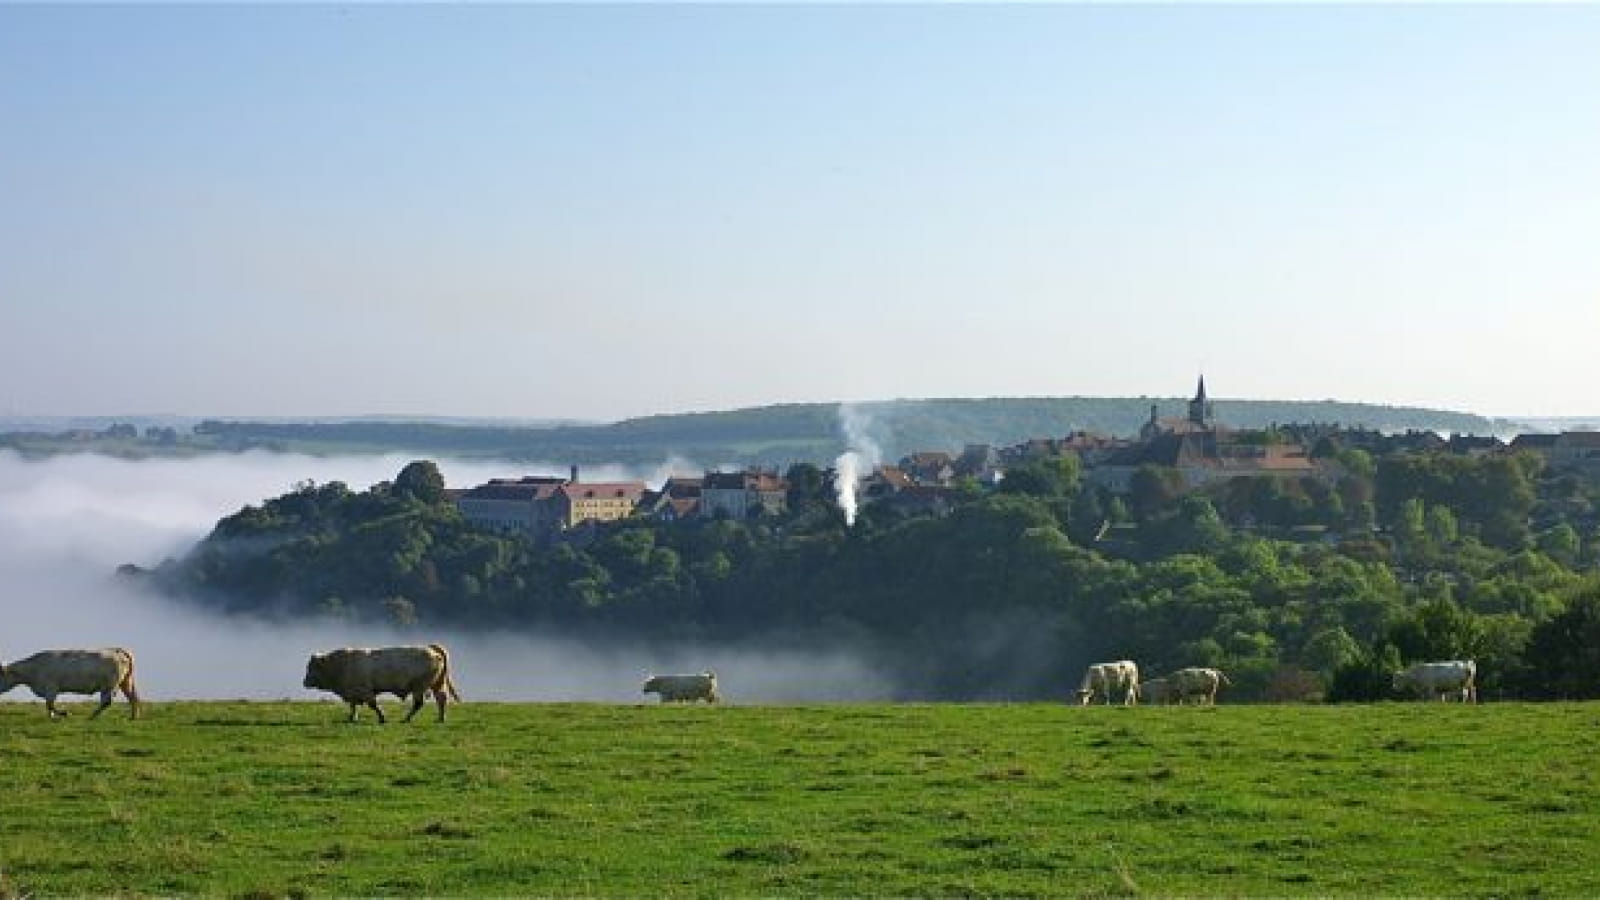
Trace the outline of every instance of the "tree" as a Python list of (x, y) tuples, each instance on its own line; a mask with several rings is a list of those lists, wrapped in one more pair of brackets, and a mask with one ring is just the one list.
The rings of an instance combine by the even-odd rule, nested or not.
[(1079, 460), (1075, 455), (1067, 454), (1029, 460), (1019, 465), (1008, 468), (997, 492), (1008, 494), (1018, 494), (1050, 499), (1070, 496), (1077, 491), (1080, 472)]
[(1401, 504), (1394, 520), (1393, 529), (1394, 537), (1401, 548), (1410, 553), (1424, 552), (1427, 548), (1427, 531), (1425, 525), (1425, 507), (1422, 500), (1414, 497), (1408, 499)]
[(418, 618), (415, 603), (401, 596), (392, 596), (383, 600), (381, 604), (389, 621), (396, 626), (407, 627), (417, 624)]
[(445, 481), (436, 464), (430, 460), (418, 460), (407, 464), (395, 479), (394, 490), (397, 495), (407, 496), (429, 505), (437, 504), (444, 497)]
[(1165, 553), (1216, 553), (1223, 547), (1229, 535), (1228, 529), (1209, 499), (1197, 494), (1191, 494), (1182, 497), (1175, 512), (1147, 524), (1155, 550)]
[(1357, 659), (1340, 666), (1334, 673), (1327, 694), (1329, 702), (1358, 702), (1380, 700), (1390, 696), (1393, 691), (1393, 674), (1400, 669), (1400, 659), (1396, 648), (1387, 644), (1383, 644), (1363, 654)]
[(1341, 627), (1324, 628), (1313, 634), (1302, 649), (1301, 657), (1304, 663), (1314, 670), (1329, 676), (1346, 666), (1362, 660), (1361, 646)]
[(793, 465), (786, 472), (785, 479), (789, 485), (786, 500), (788, 509), (797, 514), (813, 504), (828, 504), (833, 501), (828, 492), (824, 473), (819, 467), (810, 463), (801, 462)]
[(1473, 614), (1462, 609), (1447, 596), (1441, 596), (1424, 604), (1410, 617), (1393, 624), (1389, 634), (1390, 642), (1398, 649), (1403, 660), (1408, 663), (1470, 658), (1476, 657), (1482, 643), (1482, 629)]
[(1564, 522), (1539, 533), (1536, 540), (1537, 546), (1546, 555), (1566, 566), (1574, 566), (1578, 560), (1580, 548), (1580, 541), (1577, 531), (1570, 525)]
[(1600, 696), (1600, 591), (1590, 591), (1576, 599), (1566, 611), (1535, 627), (1529, 638), (1524, 658), (1539, 662), (1525, 677), (1524, 692), (1537, 697), (1565, 699), (1594, 699)]
[(1424, 520), (1424, 527), (1434, 546), (1442, 549), (1454, 544), (1459, 539), (1459, 529), (1456, 517), (1448, 507), (1436, 505), (1427, 509)]
[(1142, 521), (1153, 517), (1169, 507), (1177, 497), (1183, 493), (1183, 479), (1181, 473), (1170, 467), (1143, 465), (1134, 472), (1130, 485), (1130, 495), (1135, 515)]

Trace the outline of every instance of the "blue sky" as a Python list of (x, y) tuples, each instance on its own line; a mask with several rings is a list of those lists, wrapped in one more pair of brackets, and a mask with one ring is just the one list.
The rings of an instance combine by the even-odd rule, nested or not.
[(368, 413), (597, 418), (785, 402), (956, 396), (1184, 394), (1202, 369), (1215, 396), (1415, 403), (1494, 414), (1590, 415), (1600, 411), (1593, 368), (1600, 302), (1600, 6), (358, 6), (0, 8), (0, 414), (334, 415)]

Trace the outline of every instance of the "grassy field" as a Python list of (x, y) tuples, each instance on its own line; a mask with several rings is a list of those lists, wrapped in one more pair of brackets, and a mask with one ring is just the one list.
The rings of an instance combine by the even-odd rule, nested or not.
[(446, 723), (343, 724), (343, 708), (329, 703), (155, 703), (134, 723), (120, 705), (92, 723), (83, 710), (51, 723), (37, 703), (0, 703), (0, 894), (417, 895), (1227, 895), (1600, 895), (1600, 704), (1082, 709), (1053, 705), (863, 705), (700, 708), (596, 705), (462, 704)]

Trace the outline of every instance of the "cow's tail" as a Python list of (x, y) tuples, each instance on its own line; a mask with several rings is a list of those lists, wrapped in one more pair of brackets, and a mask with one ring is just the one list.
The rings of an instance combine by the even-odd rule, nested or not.
[(430, 649), (437, 653), (444, 663), (440, 678), (443, 688), (451, 699), (461, 703), (462, 699), (457, 690), (450, 675), (449, 656), (445, 647), (440, 644), (430, 644)]

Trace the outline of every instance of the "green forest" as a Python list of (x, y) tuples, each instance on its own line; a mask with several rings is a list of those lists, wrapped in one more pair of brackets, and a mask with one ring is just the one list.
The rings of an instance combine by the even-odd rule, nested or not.
[(1474, 657), (1483, 699), (1600, 697), (1600, 486), (1579, 475), (1551, 471), (1533, 454), (1462, 455), (1357, 446), (1359, 433), (1324, 430), (1315, 453), (1338, 460), (1343, 475), (1332, 485), (1317, 480), (1241, 479), (1185, 494), (1171, 469), (1141, 468), (1126, 498), (1090, 488), (1071, 454), (1014, 466), (996, 489), (962, 483), (945, 515), (911, 514), (890, 503), (867, 503), (854, 527), (846, 527), (823, 469), (805, 462), (789, 467), (789, 511), (761, 517), (663, 522), (642, 517), (574, 530), (546, 543), (475, 529), (460, 518), (432, 461), (410, 463), (392, 480), (359, 491), (341, 483), (311, 483), (227, 517), (185, 557), (122, 573), (148, 587), (226, 612), (297, 619), (327, 617), (381, 621), (400, 628), (476, 627), (668, 641), (752, 639), (860, 651), (895, 679), (901, 699), (1036, 699), (1062, 696), (1089, 662), (1130, 657), (1149, 675), (1192, 664), (1223, 668), (1233, 680), (1229, 701), (1370, 700), (1390, 696), (1390, 673), (1413, 661)]

